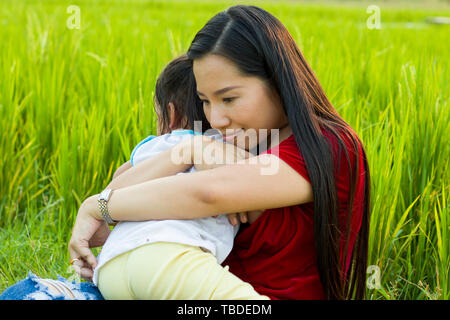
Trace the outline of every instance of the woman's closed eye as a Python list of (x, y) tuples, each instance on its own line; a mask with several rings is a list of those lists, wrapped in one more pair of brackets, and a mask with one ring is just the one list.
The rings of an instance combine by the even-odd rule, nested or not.
[[(228, 104), (234, 101), (237, 97), (227, 97), (222, 99), (225, 104)], [(203, 104), (204, 105), (209, 105), (210, 102), (207, 100), (202, 99), (200, 100)]]
[(226, 97), (228, 98), (223, 98), (223, 102), (227, 104), (230, 103), (236, 99), (236, 97)]

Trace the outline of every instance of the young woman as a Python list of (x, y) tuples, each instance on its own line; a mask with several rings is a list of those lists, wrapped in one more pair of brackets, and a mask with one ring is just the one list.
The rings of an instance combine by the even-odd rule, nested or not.
[[(266, 130), (279, 129), (279, 144), (257, 155), (257, 162), (247, 162), (211, 168), (193, 160), (202, 157), (202, 148), (192, 148), (192, 144), (185, 144), (182, 149), (191, 155), (191, 162), (200, 172), (164, 177), (113, 191), (108, 208), (112, 219), (122, 221), (140, 221), (154, 219), (193, 219), (211, 216), (226, 212), (238, 212), (274, 208), (248, 216), (248, 223), (243, 219), (231, 253), (222, 265), (246, 283), (250, 283), (258, 293), (274, 299), (339, 299), (364, 297), (369, 223), (369, 175), (367, 161), (362, 143), (347, 123), (337, 114), (291, 36), (281, 22), (265, 10), (252, 6), (234, 6), (213, 17), (196, 35), (188, 51), (188, 56), (193, 62), (197, 93), (203, 102), (204, 113), (211, 126), (225, 134), (225, 140), (237, 143), (246, 132), (256, 131), (258, 135)], [(84, 277), (90, 277), (97, 261), (89, 248), (88, 243), (103, 223), (97, 204), (98, 195), (93, 195), (84, 201), (79, 210), (69, 245), (69, 251), (77, 271)], [(263, 167), (268, 164), (278, 169), (272, 174), (261, 174)], [(182, 169), (181, 165), (171, 161), (171, 152), (165, 155), (173, 170)], [(201, 136), (192, 139), (202, 139), (202, 146), (205, 150), (211, 142)], [(244, 143), (247, 150), (253, 147), (250, 143)]]

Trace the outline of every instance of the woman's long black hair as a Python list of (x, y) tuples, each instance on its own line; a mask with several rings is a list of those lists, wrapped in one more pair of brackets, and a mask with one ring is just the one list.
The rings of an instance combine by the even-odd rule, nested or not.
[[(215, 15), (196, 35), (187, 53), (192, 61), (208, 54), (215, 54), (223, 56), (234, 62), (244, 75), (256, 76), (272, 85), (278, 92), (299, 149), (305, 160), (306, 166), (311, 182), (314, 200), (314, 232), (318, 271), (324, 291), (328, 299), (363, 299), (365, 295), (365, 284), (367, 261), (370, 198), (369, 170), (364, 149), (360, 140), (351, 128), (338, 114), (328, 99), (313, 72), (305, 60), (291, 35), (278, 19), (263, 9), (253, 6), (237, 5)], [(364, 205), (361, 227), (353, 248), (349, 270), (344, 272), (347, 253), (346, 248), (344, 258), (340, 257), (340, 240), (344, 233), (347, 240), (343, 245), (347, 248), (357, 177), (358, 167), (358, 157), (362, 154), (365, 168)], [(337, 169), (331, 145), (322, 133), (323, 128), (337, 137), (339, 159), (343, 149), (350, 173), (350, 183), (349, 204), (346, 226), (341, 225), (338, 216), (338, 200), (335, 179)], [(350, 142), (353, 150), (349, 150), (343, 138)], [(354, 157), (356, 166), (351, 166), (350, 157)]]

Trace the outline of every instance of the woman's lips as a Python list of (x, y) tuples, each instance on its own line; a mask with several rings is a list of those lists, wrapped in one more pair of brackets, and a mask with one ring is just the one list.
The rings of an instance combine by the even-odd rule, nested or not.
[(234, 137), (236, 137), (239, 133), (243, 131), (244, 130), (240, 129), (239, 130), (234, 132), (233, 134), (227, 135), (223, 135), (223, 141), (227, 141), (228, 142), (233, 141)]

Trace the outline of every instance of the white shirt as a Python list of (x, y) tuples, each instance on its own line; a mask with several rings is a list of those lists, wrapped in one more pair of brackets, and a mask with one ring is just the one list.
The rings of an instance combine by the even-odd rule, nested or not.
[[(114, 227), (97, 258), (98, 264), (94, 270), (93, 283), (98, 286), (98, 270), (108, 261), (121, 254), (146, 244), (162, 241), (180, 243), (199, 247), (204, 250), (212, 253), (216, 258), (219, 264), (223, 262), (232, 249), (234, 239), (240, 225), (232, 226), (229, 222), (226, 214), (221, 214), (217, 218), (211, 217), (187, 220), (124, 221), (120, 222)], [(132, 166), (144, 160), (155, 156), (161, 152), (170, 148), (185, 139), (191, 138), (194, 133), (192, 130), (175, 130), (171, 133), (158, 136), (149, 136), (139, 143), (133, 150), (130, 161)], [(193, 166), (185, 172), (178, 173), (177, 175), (196, 171)], [(216, 139), (221, 138), (220, 134), (211, 136)]]

